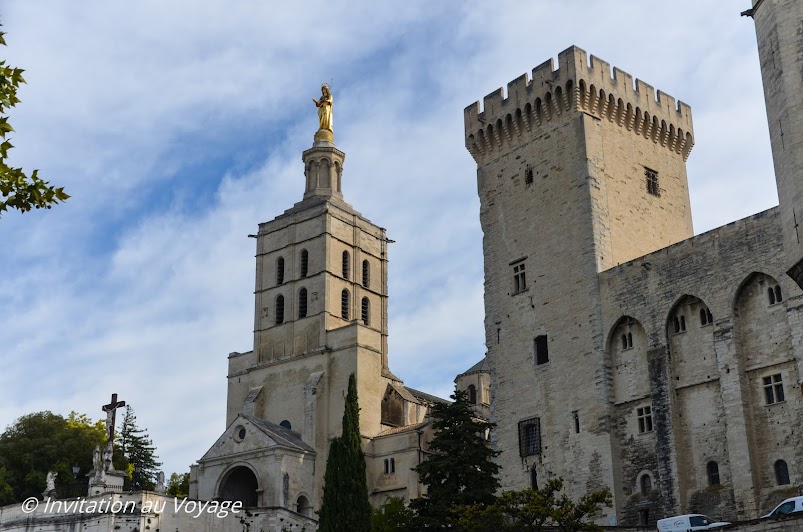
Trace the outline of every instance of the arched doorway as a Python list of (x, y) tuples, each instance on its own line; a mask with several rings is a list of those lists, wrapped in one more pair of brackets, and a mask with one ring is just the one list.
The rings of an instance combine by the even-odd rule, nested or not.
[(219, 491), (219, 499), (227, 501), (240, 501), (244, 507), (256, 507), (258, 504), (258, 494), (257, 496), (258, 482), (256, 476), (248, 467), (242, 466), (237, 466), (226, 473), (224, 478), (221, 483)]

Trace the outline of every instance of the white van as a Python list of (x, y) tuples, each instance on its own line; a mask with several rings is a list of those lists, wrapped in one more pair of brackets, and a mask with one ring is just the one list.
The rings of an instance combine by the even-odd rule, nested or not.
[(684, 532), (715, 529), (732, 524), (728, 522), (714, 522), (706, 516), (699, 514), (688, 514), (679, 516), (662, 519), (657, 522), (658, 532)]
[(803, 513), (803, 496), (788, 498), (782, 502), (770, 513), (762, 517), (762, 519), (769, 518), (783, 518), (791, 514), (798, 514)]

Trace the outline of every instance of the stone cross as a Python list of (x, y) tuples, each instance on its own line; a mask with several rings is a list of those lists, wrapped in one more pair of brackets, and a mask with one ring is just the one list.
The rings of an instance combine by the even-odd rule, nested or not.
[(102, 410), (107, 414), (106, 424), (107, 440), (107, 444), (113, 444), (116, 415), (116, 409), (126, 406), (125, 401), (117, 401), (117, 394), (113, 393), (109, 404), (102, 406)]

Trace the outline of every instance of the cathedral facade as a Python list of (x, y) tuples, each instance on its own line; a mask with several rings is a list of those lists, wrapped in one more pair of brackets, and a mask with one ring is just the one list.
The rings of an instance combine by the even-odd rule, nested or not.
[(572, 496), (609, 486), (615, 501), (604, 517), (604, 524), (648, 525), (665, 516), (696, 512), (735, 519), (756, 517), (803, 488), (803, 441), (798, 433), (803, 417), (803, 253), (797, 227), (803, 216), (803, 7), (797, 0), (756, 0), (745, 14), (755, 19), (780, 206), (694, 237), (685, 164), (694, 143), (691, 107), (574, 46), (559, 54), (557, 69), (551, 60), (488, 96), (465, 109), (465, 145), (476, 161), (485, 266), (485, 328), (491, 384), (491, 419), (498, 424), (491, 440), (500, 454), (502, 489), (537, 487), (549, 478), (563, 477)]

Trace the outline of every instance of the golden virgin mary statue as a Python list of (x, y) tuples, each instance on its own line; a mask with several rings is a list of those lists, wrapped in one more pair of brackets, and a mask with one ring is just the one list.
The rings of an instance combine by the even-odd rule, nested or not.
[(321, 86), (322, 94), (320, 100), (312, 98), (316, 106), (319, 120), (319, 129), (315, 136), (315, 140), (324, 140), (333, 141), (333, 100), (328, 83)]

